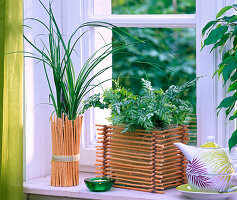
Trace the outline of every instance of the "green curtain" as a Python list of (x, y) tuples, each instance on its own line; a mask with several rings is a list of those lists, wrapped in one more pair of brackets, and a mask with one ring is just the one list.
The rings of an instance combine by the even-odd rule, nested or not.
[[(23, 200), (23, 134), (22, 111), (22, 99), (23, 89), (22, 85), (23, 81), (23, 53), (22, 55), (23, 47), (23, 0), (0, 0), (0, 200)], [(14, 52), (18, 52), (21, 51), (21, 53), (11, 53)]]

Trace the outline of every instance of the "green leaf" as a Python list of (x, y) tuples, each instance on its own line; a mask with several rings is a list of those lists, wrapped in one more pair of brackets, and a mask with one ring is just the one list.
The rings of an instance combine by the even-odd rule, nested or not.
[(234, 31), (233, 30), (232, 35), (237, 35), (237, 26), (235, 26)]
[(228, 29), (228, 26), (221, 26), (217, 28), (212, 30), (208, 36), (204, 41), (204, 46), (207, 45), (208, 45), (212, 44), (216, 42), (223, 37), (225, 33)]
[(228, 23), (235, 21), (237, 18), (237, 16), (235, 15), (231, 15), (233, 16), (225, 16), (222, 18), (220, 18)]
[(225, 112), (227, 117), (232, 111), (235, 105), (235, 102), (233, 102), (233, 104), (229, 107), (227, 108)]
[(235, 61), (233, 59), (232, 61), (225, 65), (223, 69), (222, 76), (223, 74), (224, 83), (226, 83), (226, 82), (230, 77), (230, 76), (234, 69), (236, 69), (237, 66)]
[(231, 106), (237, 99), (237, 97), (235, 96), (230, 96), (232, 97), (228, 97), (223, 100), (222, 101), (218, 107), (216, 108), (218, 109), (223, 108), (227, 108)]
[(230, 85), (227, 92), (233, 91), (237, 89), (237, 81), (236, 81)]
[(224, 13), (232, 8), (232, 6), (225, 6), (227, 7), (222, 8), (216, 16), (216, 18), (218, 18), (224, 14)]
[(217, 71), (218, 73), (218, 78), (219, 78), (223, 71), (224, 67), (224, 65), (220, 67), (219, 68)]
[(230, 117), (229, 120), (233, 120), (233, 119), (237, 118), (237, 111), (235, 111), (233, 115), (233, 116)]
[(237, 19), (237, 15), (233, 15), (229, 21), (228, 22), (228, 23), (235, 22)]
[(224, 45), (228, 39), (230, 34), (231, 33), (229, 33), (225, 34), (217, 43), (216, 42), (213, 48), (210, 50), (212, 51), (218, 47)]
[(228, 51), (224, 53), (222, 60), (225, 61), (225, 60), (230, 59), (230, 51)]
[(228, 142), (229, 149), (231, 152), (231, 150), (237, 143), (237, 130), (235, 130), (232, 134), (232, 135)]
[(204, 27), (202, 30), (202, 37), (205, 33), (207, 29), (208, 30), (211, 26), (213, 26), (218, 22), (215, 20), (208, 22)]
[(237, 80), (237, 70), (231, 77), (231, 81), (233, 82), (233, 81)]
[(233, 41), (233, 46), (236, 47), (237, 45), (237, 37), (235, 37)]

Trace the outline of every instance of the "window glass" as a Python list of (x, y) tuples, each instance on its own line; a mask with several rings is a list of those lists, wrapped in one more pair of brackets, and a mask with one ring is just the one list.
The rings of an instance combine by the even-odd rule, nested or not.
[(115, 14), (191, 14), (195, 13), (195, 9), (196, 5), (195, 0), (112, 0), (112, 13)]
[[(130, 90), (136, 94), (142, 94), (141, 85), (141, 78), (149, 79), (155, 89), (161, 88), (165, 90), (171, 85), (180, 85), (195, 78), (196, 76), (196, 58), (195, 51), (196, 53), (195, 36), (195, 28), (177, 28), (173, 29), (169, 28), (122, 28), (123, 30), (128, 32), (130, 35), (135, 36), (145, 43), (137, 43), (132, 39), (125, 40), (127, 44), (131, 43), (132, 45), (127, 48), (120, 53), (114, 54), (113, 53), (112, 60), (113, 65), (112, 72), (113, 79), (119, 79), (120, 85), (130, 89)], [(190, 114), (185, 122), (191, 125), (192, 129), (191, 133), (191, 143), (196, 145), (196, 88), (192, 86), (190, 92), (184, 94), (183, 98), (189, 100), (191, 103), (191, 107)], [(118, 34), (114, 34), (113, 37), (114, 45), (122, 45), (116, 42), (119, 41), (123, 42), (125, 39)]]

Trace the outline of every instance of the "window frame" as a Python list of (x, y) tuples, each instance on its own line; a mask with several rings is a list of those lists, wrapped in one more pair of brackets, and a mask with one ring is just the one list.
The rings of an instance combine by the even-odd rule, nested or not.
[[(68, 1), (62, 0), (57, 3), (57, 14), (60, 15), (62, 30), (65, 35), (70, 32), (83, 23), (89, 21), (104, 21), (120, 27), (138, 27), (142, 28), (146, 27), (157, 28), (179, 28), (196, 27), (196, 74), (198, 77), (205, 76), (197, 81), (197, 140), (198, 146), (205, 141), (207, 136), (211, 135), (216, 137), (216, 142), (223, 146), (227, 147), (227, 143), (228, 139), (235, 128), (235, 121), (226, 125), (226, 119), (224, 111), (221, 111), (218, 118), (216, 114), (215, 109), (225, 96), (225, 90), (221, 81), (218, 81), (216, 77), (212, 78), (214, 72), (221, 58), (217, 51), (210, 53), (211, 47), (205, 47), (201, 52), (201, 30), (207, 22), (215, 18), (218, 11), (224, 6), (233, 4), (237, 0), (209, 0), (207, 5), (207, 0), (196, 0), (196, 14), (172, 14), (166, 15), (160, 14), (154, 15), (109, 15), (111, 12), (111, 0), (72, 0)], [(37, 140), (41, 137), (45, 137), (45, 140), (50, 140), (50, 124), (44, 124), (46, 133), (38, 137), (39, 133), (34, 129), (34, 125), (39, 122), (33, 120), (37, 114), (31, 112), (36, 102), (33, 100), (38, 98), (35, 88), (30, 84), (35, 81), (32, 78), (32, 74), (36, 76), (37, 72), (26, 66), (24, 74), (24, 167), (24, 179), (28, 180), (48, 175), (50, 174), (51, 147), (48, 142), (44, 143), (44, 139)], [(92, 109), (84, 114), (84, 127), (80, 153), (80, 171), (94, 171), (94, 164), (96, 160), (96, 151), (93, 147), (95, 141), (94, 110)], [(81, 56), (79, 64), (84, 63), (87, 58), (91, 55), (95, 47), (95, 34), (91, 31), (81, 40), (79, 52)], [(33, 5), (32, 0), (24, 0), (24, 11), (25, 17), (31, 17), (30, 13), (39, 11), (37, 7), (31, 8), (30, 12), (27, 10)], [(36, 65), (25, 58), (25, 65), (33, 66)], [(32, 146), (32, 142), (36, 142), (36, 145), (42, 145), (40, 148)], [(32, 156), (38, 156), (32, 160)], [(77, 19), (79, 20), (71, 20), (71, 18)], [(97, 6), (95, 10), (93, 6)]]
[[(229, 1), (223, 0), (219, 1), (211, 0), (208, 3), (204, 0), (196, 0), (196, 14), (169, 14), (135, 15), (122, 15), (124, 14), (116, 15), (101, 15), (101, 13), (94, 13), (93, 5), (98, 6), (100, 5), (100, 0), (86, 0), (83, 5), (88, 9), (85, 21), (102, 21), (110, 23), (120, 27), (134, 27), (143, 28), (147, 27), (152, 28), (179, 28), (196, 27), (196, 77), (203, 77), (198, 80), (196, 92), (197, 98), (197, 146), (205, 142), (206, 142), (206, 137), (210, 135), (215, 136), (216, 142), (222, 146), (227, 147), (228, 139), (235, 128), (235, 122), (227, 123), (224, 110), (220, 112), (219, 116), (217, 118), (216, 108), (225, 96), (225, 88), (223, 87), (222, 80), (218, 81), (216, 76), (213, 79), (213, 75), (222, 56), (216, 51), (210, 53), (211, 47), (205, 47), (201, 52), (201, 40), (202, 42), (201, 33), (202, 29), (208, 21), (214, 19), (219, 10), (225, 6), (233, 4), (234, 0)], [(96, 38), (92, 36), (89, 41), (95, 41)]]

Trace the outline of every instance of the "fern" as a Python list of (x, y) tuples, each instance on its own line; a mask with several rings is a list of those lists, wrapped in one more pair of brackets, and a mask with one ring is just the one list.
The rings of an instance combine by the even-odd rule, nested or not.
[(190, 107), (190, 102), (180, 99), (179, 96), (182, 92), (187, 91), (191, 86), (195, 84), (196, 80), (191, 81), (184, 84), (180, 86), (170, 86), (165, 92), (161, 89), (155, 90), (152, 87), (151, 83), (147, 80), (141, 79), (142, 83), (142, 88), (144, 91), (144, 95), (140, 96), (134, 94), (128, 90), (122, 87), (121, 88), (117, 82), (115, 89), (109, 89), (105, 90), (103, 94), (99, 98), (98, 94), (92, 96), (84, 102), (84, 106), (86, 109), (92, 106), (94, 107), (98, 107), (102, 109), (107, 108), (111, 108), (111, 120), (114, 125), (118, 125), (121, 124), (125, 125), (123, 132), (133, 131), (136, 129), (144, 129), (148, 132), (156, 128), (160, 128), (166, 126), (170, 124), (182, 124)]

